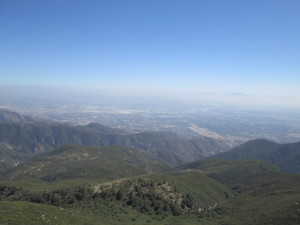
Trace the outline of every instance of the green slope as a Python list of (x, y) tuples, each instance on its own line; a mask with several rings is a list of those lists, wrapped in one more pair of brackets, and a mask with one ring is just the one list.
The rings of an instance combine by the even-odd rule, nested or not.
[(258, 159), (265, 160), (275, 165), (285, 171), (289, 173), (300, 173), (300, 142), (296, 143), (284, 144), (279, 144), (266, 140), (252, 140), (241, 145), (227, 152), (221, 153), (213, 156), (213, 158), (232, 159)]
[(201, 172), (189, 170), (182, 170), (184, 171), (172, 172), (167, 175), (159, 175), (158, 178), (162, 180), (168, 181), (171, 185), (175, 186), (177, 189), (190, 194), (200, 207), (204, 208), (212, 206), (217, 203), (224, 201), (232, 196), (232, 192), (229, 188), (222, 184), (210, 178)]
[(266, 224), (271, 225), (292, 225), (300, 224), (300, 176), (291, 176), (281, 177), (275, 174), (266, 176), (253, 178), (245, 183), (239, 195), (234, 198), (232, 198), (225, 202), (218, 205), (218, 207), (213, 210), (213, 214), (219, 216), (222, 220), (223, 224), (227, 224), (264, 225)]
[(233, 186), (241, 181), (250, 177), (257, 174), (262, 174), (268, 172), (280, 172), (280, 170), (271, 164), (264, 161), (256, 160), (235, 160), (213, 159), (205, 159), (192, 162), (181, 166), (182, 169), (191, 169), (198, 170), (220, 182), (229, 186)]
[[(199, 173), (185, 171), (185, 174), (159, 175), (151, 175), (135, 178), (116, 180), (112, 182), (102, 183), (93, 188), (88, 186), (79, 186), (71, 188), (62, 188), (50, 191), (35, 191), (13, 186), (0, 185), (0, 206), (8, 200), (13, 201), (12, 207), (18, 209), (19, 204), (26, 205), (23, 201), (42, 204), (37, 213), (37, 205), (29, 204), (31, 209), (19, 215), (26, 214), (34, 220), (39, 217), (35, 214), (42, 214), (47, 214), (47, 218), (53, 217), (51, 212), (56, 210), (54, 207), (50, 208), (43, 205), (55, 205), (59, 210), (63, 208), (65, 212), (71, 212), (78, 211), (82, 213), (89, 214), (91, 218), (101, 218), (106, 222), (102, 224), (110, 224), (107, 222), (112, 222), (112, 224), (138, 224), (137, 221), (141, 224), (159, 224), (163, 221), (165, 225), (170, 223), (167, 221), (172, 221), (176, 224), (188, 224), (187, 221), (197, 221), (197, 219), (191, 216), (228, 198), (225, 194), (225, 192), (231, 193), (229, 189), (222, 185), (218, 184), (204, 175)], [(10, 220), (12, 212), (8, 210), (2, 214), (8, 214), (1, 220)], [(21, 210), (26, 211), (27, 207)]]
[(112, 199), (117, 200), (128, 206), (136, 209), (141, 212), (160, 215), (169, 215), (167, 214), (178, 215), (194, 212), (199, 212), (220, 202), (224, 201), (233, 196), (233, 192), (229, 188), (198, 172), (192, 171), (180, 171), (166, 174), (141, 176), (142, 177), (137, 178), (117, 180), (113, 182), (103, 183), (96, 186), (95, 190), (102, 196), (108, 199)]
[(300, 176), (283, 174), (278, 168), (267, 162), (259, 160), (240, 160), (206, 159), (186, 164), (175, 170), (136, 150), (117, 146), (103, 147), (88, 147), (68, 145), (57, 149), (48, 154), (36, 157), (29, 162), (19, 166), (2, 177), (0, 184), (0, 224), (48, 224), (37, 220), (43, 212), (47, 218), (61, 218), (58, 224), (162, 224), (166, 225), (175, 224), (236, 225), (278, 225), (297, 224), (300, 220)]
[(80, 178), (97, 178), (105, 180), (113, 179), (122, 177), (133, 176), (144, 174), (150, 174), (156, 172), (168, 171), (170, 168), (164, 164), (155, 160), (150, 156), (148, 156), (137, 150), (119, 146), (97, 147), (90, 147), (70, 145), (65, 145), (47, 154), (46, 154), (32, 158), (29, 162), (24, 163), (12, 169), (2, 176), (1, 180), (20, 180), (30, 178), (38, 179), (49, 182), (53, 182), (58, 180)]
[(99, 224), (99, 217), (97, 222), (97, 219), (92, 215), (77, 211), (63, 210), (57, 207), (46, 205), (37, 204), (26, 202), (8, 202), (2, 201), (0, 204), (0, 224), (11, 225), (32, 225), (39, 224), (43, 225), (47, 224), (60, 225), (70, 225)]
[(165, 217), (159, 216), (151, 216), (139, 213), (134, 210), (127, 208), (123, 209), (115, 205), (107, 205), (107, 211), (111, 210), (109, 215), (104, 215), (94, 214), (87, 211), (65, 209), (61, 210), (61, 208), (52, 206), (23, 202), (0, 202), (0, 224), (7, 225), (44, 225), (48, 224), (57, 225), (200, 225), (217, 225), (216, 223), (206, 218), (199, 220), (198, 216), (192, 215), (185, 215), (176, 217), (170, 216)]
[(240, 224), (250, 225), (254, 224), (256, 225), (271, 224), (275, 225), (286, 224), (300, 224), (300, 209), (299, 205), (300, 197), (300, 175), (288, 175), (283, 173), (278, 169), (267, 162), (256, 160), (235, 160), (213, 159), (206, 159), (190, 163), (182, 166), (181, 168), (198, 170), (207, 175), (211, 178), (228, 186), (231, 190), (235, 192), (235, 196), (219, 204), (213, 209), (202, 212), (201, 217), (212, 220), (218, 224), (231, 225), (242, 225)]

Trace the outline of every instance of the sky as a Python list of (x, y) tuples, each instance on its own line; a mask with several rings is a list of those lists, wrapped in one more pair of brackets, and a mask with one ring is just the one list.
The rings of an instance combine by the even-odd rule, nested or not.
[(268, 101), (300, 105), (300, 0), (145, 0), (0, 0), (0, 87), (34, 87), (81, 88), (96, 90), (102, 93), (163, 95), (170, 97), (192, 97), (212, 95), (216, 98), (235, 96), (252, 96), (253, 103), (260, 98), (261, 103)]

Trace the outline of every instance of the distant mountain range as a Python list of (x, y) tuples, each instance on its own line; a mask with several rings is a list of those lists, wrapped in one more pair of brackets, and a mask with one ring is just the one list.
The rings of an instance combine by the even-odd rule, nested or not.
[(145, 151), (156, 159), (167, 163), (174, 166), (189, 162), (206, 157), (210, 157), (226, 159), (256, 159), (265, 160), (277, 166), (283, 170), (290, 173), (296, 173), (300, 172), (300, 143), (284, 144), (280, 144), (270, 141), (262, 139), (249, 141), (229, 151), (230, 147), (225, 141), (202, 136), (195, 138), (185, 138), (171, 132), (153, 132), (131, 133), (127, 130), (107, 127), (100, 124), (94, 123), (84, 126), (72, 126), (68, 124), (43, 122), (35, 121), (32, 117), (24, 116), (1, 108), (0, 113), (0, 152), (1, 159), (0, 162), (0, 170), (4, 170), (8, 167), (12, 167), (17, 163), (38, 153), (50, 151), (60, 146), (67, 144), (71, 144), (87, 146), (101, 146), (118, 145), (137, 149)]
[(10, 111), (6, 109), (0, 108), (0, 123), (6, 123), (10, 122), (23, 123), (32, 122), (35, 120), (28, 116), (23, 116), (17, 113)]
[(256, 159), (265, 160), (280, 168), (285, 171), (289, 173), (300, 173), (300, 142), (287, 144), (280, 144), (270, 141), (262, 139), (258, 140), (252, 140), (245, 143), (229, 151), (211, 156), (214, 158), (229, 159), (233, 160), (240, 159)]
[(116, 145), (129, 147), (146, 151), (157, 159), (161, 160), (171, 165), (178, 165), (182, 163), (191, 161), (228, 150), (231, 147), (224, 141), (202, 136), (195, 138), (184, 138), (174, 133), (168, 132), (152, 132), (130, 133), (124, 129), (118, 129), (106, 127), (102, 125), (94, 123), (84, 126), (72, 126), (67, 124), (57, 123), (51, 123), (37, 122), (30, 118), (26, 118), (13, 112), (5, 110), (1, 112), (5, 115), (5, 122), (0, 123), (0, 153), (3, 157), (2, 164), (6, 162), (11, 166), (13, 160), (18, 161), (22, 161), (26, 156), (30, 157), (35, 154), (52, 150), (62, 145), (68, 144), (72, 144), (88, 146), (103, 146)]

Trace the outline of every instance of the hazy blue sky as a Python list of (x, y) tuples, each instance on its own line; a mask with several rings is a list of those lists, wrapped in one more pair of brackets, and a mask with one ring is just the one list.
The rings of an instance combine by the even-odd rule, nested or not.
[(92, 87), (101, 90), (117, 90), (156, 93), (175, 92), (204, 93), (224, 93), (239, 92), (259, 96), (296, 97), (297, 102), (300, 98), (300, 0), (294, 0), (96, 0), (0, 0), (0, 74), (2, 86), (7, 85), (75, 87)]

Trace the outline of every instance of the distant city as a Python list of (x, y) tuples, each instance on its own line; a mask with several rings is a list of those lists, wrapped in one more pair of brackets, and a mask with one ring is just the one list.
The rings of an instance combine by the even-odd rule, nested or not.
[(197, 106), (193, 105), (167, 104), (164, 107), (152, 105), (146, 105), (122, 104), (77, 104), (65, 103), (49, 105), (42, 104), (38, 107), (28, 103), (20, 105), (15, 104), (7, 105), (0, 105), (0, 107), (7, 108), (20, 113), (44, 120), (68, 123), (72, 125), (84, 125), (94, 122), (102, 124), (109, 127), (118, 128), (124, 128), (132, 132), (155, 131), (171, 131), (188, 138), (196, 137), (201, 135), (225, 140), (233, 146), (240, 144), (248, 140), (262, 138), (282, 143), (296, 142), (300, 140), (300, 114), (296, 112), (252, 110), (247, 110), (228, 108)]

